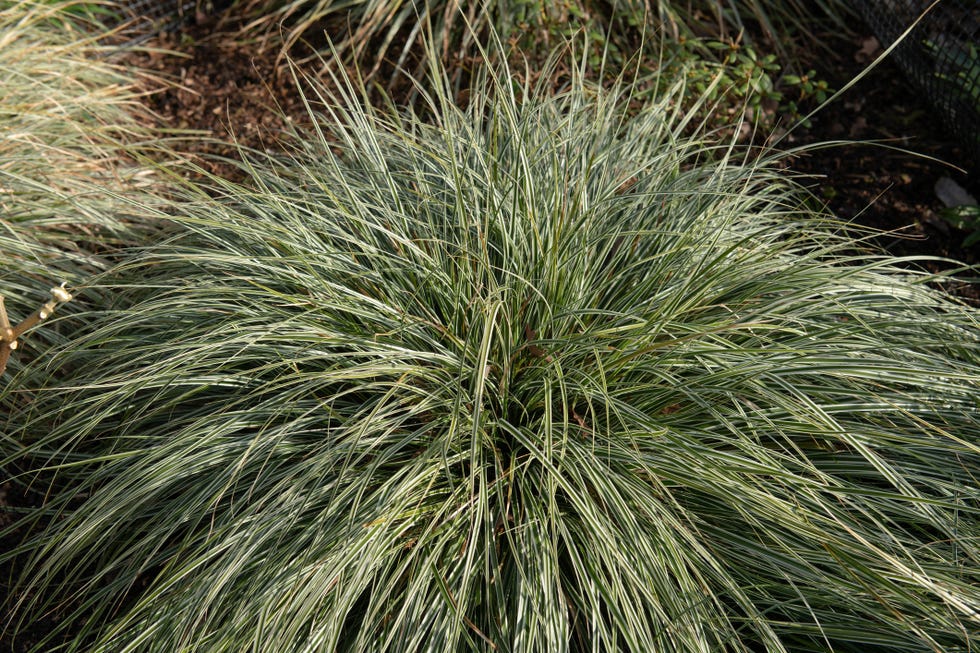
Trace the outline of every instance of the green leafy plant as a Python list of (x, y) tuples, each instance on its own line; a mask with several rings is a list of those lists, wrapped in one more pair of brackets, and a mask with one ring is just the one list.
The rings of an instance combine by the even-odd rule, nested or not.
[(58, 515), (18, 553), (22, 571), (12, 627), (61, 606), (61, 629), (78, 634), (70, 651), (357, 651), (968, 651), (980, 645), (980, 516), (978, 510), (980, 327), (978, 312), (929, 288), (936, 276), (909, 272), (845, 235), (764, 157), (743, 161), (731, 147), (715, 153), (690, 133), (675, 96), (626, 117), (629, 89), (603, 91), (573, 80), (558, 97), (523, 86), (508, 72), (476, 85), (464, 110), (444, 80), (428, 86), (432, 121), (359, 107), (353, 97), (313, 98), (326, 114), (288, 156), (251, 156), (244, 186), (214, 178), (209, 188), (188, 187), (167, 212), (175, 231), (78, 293), (112, 300), (69, 320), (74, 336), (20, 378), (32, 402), (0, 418), (0, 428), (24, 448), (6, 463), (31, 470), (51, 489), (43, 514)]
[(941, 216), (956, 228), (970, 232), (963, 242), (963, 247), (968, 247), (972, 246), (980, 241), (980, 207), (973, 205), (962, 205), (947, 208), (941, 211)]
[(648, 75), (635, 87), (634, 94), (639, 99), (660, 94), (672, 78), (684, 77), (689, 90), (682, 100), (689, 109), (697, 112), (699, 117), (720, 130), (730, 129), (741, 124), (740, 115), (749, 116), (757, 129), (768, 134), (779, 122), (788, 123), (801, 121), (804, 126), (809, 126), (801, 109), (814, 106), (826, 100), (830, 91), (827, 82), (816, 77), (816, 72), (811, 70), (806, 76), (784, 74), (775, 54), (759, 55), (753, 47), (742, 43), (681, 38), (677, 41), (660, 45), (661, 57), (639, 57), (639, 69)]
[[(780, 106), (783, 112), (806, 127), (811, 127), (811, 121), (804, 115), (800, 107), (808, 105), (813, 106), (822, 104), (832, 95), (833, 91), (826, 80), (819, 78), (815, 70), (811, 69), (803, 75), (784, 75), (781, 79), (781, 84), (788, 92), (793, 90), (793, 97), (782, 102)], [(782, 93), (779, 99), (783, 99)]]

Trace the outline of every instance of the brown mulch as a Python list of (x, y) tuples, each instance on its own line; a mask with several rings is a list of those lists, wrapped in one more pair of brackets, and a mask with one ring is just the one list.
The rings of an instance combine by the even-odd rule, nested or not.
[(290, 129), (291, 120), (301, 124), (309, 123), (308, 111), (289, 70), (271, 47), (254, 53), (233, 37), (235, 26), (211, 17), (176, 34), (161, 34), (126, 56), (125, 62), (149, 73), (145, 103), (159, 118), (159, 126), (177, 131), (176, 138), (186, 137), (174, 147), (209, 172), (238, 181), (244, 176), (234, 162), (240, 159), (231, 142), (247, 149), (269, 152), (282, 149), (278, 140)]

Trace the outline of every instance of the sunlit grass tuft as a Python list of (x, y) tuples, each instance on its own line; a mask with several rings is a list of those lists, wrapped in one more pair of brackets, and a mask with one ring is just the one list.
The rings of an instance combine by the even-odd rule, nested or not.
[(430, 97), (434, 126), (337, 102), (291, 156), (252, 159), (245, 186), (214, 179), (209, 193), (191, 188), (172, 210), (181, 232), (108, 273), (87, 290), (113, 302), (80, 316), (74, 339), (50, 353), (52, 374), (70, 369), (70, 379), (35, 388), (30, 405), (3, 418), (0, 428), (28, 447), (16, 462), (55, 477), (46, 508), (58, 516), (28, 548), (15, 627), (56, 606), (78, 606), (61, 623), (78, 636), (76, 650), (118, 652), (361, 651), (968, 651), (980, 645), (980, 519), (978, 515), (980, 332), (977, 312), (929, 288), (931, 278), (864, 251), (765, 160), (749, 164), (687, 137), (670, 97), (627, 119), (622, 96), (573, 83), (557, 98), (513, 87), (507, 77), (476, 89), (464, 111), (437, 84)]
[(48, 298), (48, 288), (64, 280), (73, 284), (107, 267), (107, 255), (115, 248), (132, 240), (129, 204), (152, 182), (152, 175), (135, 163), (134, 154), (148, 142), (146, 110), (141, 106), (133, 72), (110, 61), (111, 48), (98, 42), (101, 27), (88, 19), (103, 3), (58, 0), (0, 2), (0, 294), (15, 325)]

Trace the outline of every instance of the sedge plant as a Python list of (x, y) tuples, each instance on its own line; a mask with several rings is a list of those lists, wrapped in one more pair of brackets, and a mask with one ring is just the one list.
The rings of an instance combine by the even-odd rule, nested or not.
[(108, 266), (108, 254), (115, 248), (134, 241), (136, 228), (123, 193), (133, 198), (153, 184), (151, 171), (136, 162), (149, 137), (147, 111), (141, 106), (135, 73), (108, 58), (113, 49), (99, 41), (103, 29), (94, 18), (111, 10), (111, 4), (70, 0), (19, 0), (0, 3), (0, 296), (4, 297), (11, 322), (15, 325), (48, 298), (47, 288), (65, 281), (74, 284)]
[(15, 552), (23, 570), (9, 631), (54, 611), (75, 652), (373, 651), (966, 652), (980, 646), (980, 404), (980, 313), (931, 287), (936, 278), (866, 249), (778, 169), (776, 154), (749, 159), (696, 135), (673, 96), (628, 114), (629, 86), (598, 90), (576, 78), (557, 96), (516, 85), (507, 70), (484, 76), (461, 109), (438, 74), (428, 88), (428, 119), (365, 107), (354, 94), (308, 96), (321, 117), (287, 155), (250, 155), (247, 182), (188, 186), (167, 213), (175, 223), (169, 239), (139, 251), (84, 289), (112, 300), (78, 316), (72, 339), (48, 352), (46, 369), (32, 377), (31, 404), (0, 419), (0, 428), (24, 445), (14, 462), (47, 494), (44, 531)]

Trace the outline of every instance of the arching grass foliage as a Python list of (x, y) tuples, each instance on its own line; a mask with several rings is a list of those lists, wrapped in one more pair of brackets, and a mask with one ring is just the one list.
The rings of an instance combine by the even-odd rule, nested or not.
[(108, 252), (135, 239), (129, 203), (139, 196), (150, 197), (140, 189), (154, 183), (148, 171), (133, 158), (148, 140), (146, 111), (140, 104), (135, 72), (109, 60), (111, 48), (98, 42), (99, 28), (89, 18), (99, 10), (109, 11), (112, 4), (71, 0), (19, 0), (0, 2), (0, 290), (14, 324), (47, 300), (47, 288), (63, 280), (75, 284), (106, 267)]
[(460, 109), (437, 88), (431, 100), (433, 124), (328, 102), (318, 128), (289, 157), (253, 157), (245, 186), (214, 180), (211, 194), (191, 188), (170, 210), (178, 227), (170, 239), (136, 254), (86, 291), (111, 300), (78, 317), (73, 340), (49, 352), (50, 366), (22, 380), (32, 402), (0, 419), (0, 427), (26, 447), (15, 461), (52, 485), (47, 509), (58, 515), (23, 551), (22, 602), (8, 628), (61, 605), (79, 650), (108, 652), (491, 651), (968, 651), (980, 646), (980, 520), (978, 516), (980, 329), (977, 312), (929, 288), (929, 275), (912, 273), (850, 240), (766, 161), (746, 162), (679, 135), (685, 128), (667, 100), (626, 119), (621, 96), (574, 84), (554, 98), (502, 82)]

